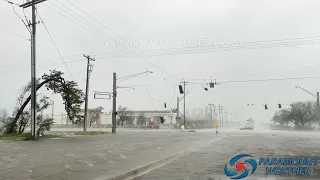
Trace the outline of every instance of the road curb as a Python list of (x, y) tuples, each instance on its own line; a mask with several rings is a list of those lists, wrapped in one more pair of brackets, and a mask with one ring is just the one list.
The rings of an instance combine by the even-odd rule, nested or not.
[(193, 148), (189, 148), (183, 151), (181, 151), (173, 155), (163, 159), (159, 160), (147, 165), (131, 170), (130, 170), (125, 173), (121, 175), (106, 179), (104, 180), (128, 180), (133, 178), (137, 176), (138, 175), (142, 175), (160, 167), (166, 164), (166, 163), (170, 163), (170, 162), (179, 158), (189, 153), (196, 151), (197, 149), (205, 147), (216, 141), (218, 141), (224, 138), (226, 136), (223, 136), (219, 138), (208, 143), (204, 145), (200, 145)]

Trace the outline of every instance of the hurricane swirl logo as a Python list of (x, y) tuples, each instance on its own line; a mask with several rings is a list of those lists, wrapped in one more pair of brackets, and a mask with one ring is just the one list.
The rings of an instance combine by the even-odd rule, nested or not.
[[(235, 167), (235, 171), (232, 171), (228, 169), (228, 164), (225, 165), (224, 170), (226, 175), (232, 179), (242, 179), (248, 176), (249, 175), (249, 171), (248, 166), (252, 166), (252, 170), (251, 174), (252, 174), (256, 171), (257, 165), (257, 163), (255, 159), (253, 159), (251, 155), (247, 154), (239, 154), (231, 159), (230, 161), (230, 165), (233, 167)], [(240, 160), (243, 158), (245, 157), (250, 157), (243, 161)]]

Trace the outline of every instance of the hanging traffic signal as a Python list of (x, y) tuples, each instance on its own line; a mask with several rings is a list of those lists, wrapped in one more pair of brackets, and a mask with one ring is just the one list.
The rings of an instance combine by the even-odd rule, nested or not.
[(183, 94), (184, 92), (182, 85), (179, 85), (179, 88), (180, 94)]
[(266, 104), (265, 106), (265, 110), (269, 109), (268, 108)]
[(164, 103), (164, 107), (166, 108), (166, 103)]
[(214, 88), (214, 83), (212, 82), (208, 85), (210, 85), (210, 88)]
[(278, 107), (281, 108), (282, 108), (281, 104), (278, 104)]

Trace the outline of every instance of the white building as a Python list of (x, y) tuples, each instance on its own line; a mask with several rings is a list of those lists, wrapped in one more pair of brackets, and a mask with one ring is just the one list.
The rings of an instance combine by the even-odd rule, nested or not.
[[(130, 125), (137, 126), (137, 124), (139, 116), (143, 115), (146, 119), (145, 119), (147, 123), (150, 122), (160, 123), (160, 117), (163, 117), (165, 121), (164, 124), (168, 125), (172, 128), (176, 123), (176, 119), (177, 115), (175, 110), (143, 110), (141, 111), (133, 111), (127, 116), (127, 120), (125, 124), (126, 126)], [(54, 121), (54, 126), (75, 126), (68, 118), (67, 114), (62, 114), (58, 115), (53, 115)], [(111, 128), (112, 122), (112, 115), (109, 113), (104, 113), (100, 114), (100, 117), (96, 122), (92, 123), (92, 126), (95, 127), (98, 125), (105, 126), (110, 126)], [(118, 117), (117, 115), (117, 120), (120, 119), (119, 115)]]
[[(54, 126), (75, 126), (69, 119), (67, 115), (68, 114), (61, 114), (59, 115), (54, 115)], [(97, 125), (110, 126), (112, 125), (112, 115), (110, 114), (102, 113), (101, 115), (100, 113), (100, 118), (95, 122), (92, 123), (92, 127), (96, 127)]]
[(172, 127), (176, 124), (176, 119), (177, 115), (175, 110), (143, 110), (139, 111), (131, 111), (133, 112), (129, 115), (127, 116), (130, 117), (132, 120), (132, 124), (136, 126), (139, 118), (139, 116), (144, 116), (147, 123), (150, 122), (160, 123), (160, 117), (163, 117), (164, 121), (165, 120), (164, 124), (169, 126)]

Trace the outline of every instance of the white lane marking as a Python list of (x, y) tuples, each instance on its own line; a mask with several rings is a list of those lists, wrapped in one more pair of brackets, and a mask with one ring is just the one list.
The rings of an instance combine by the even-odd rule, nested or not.
[(193, 149), (189, 150), (188, 149), (183, 151), (179, 151), (181, 152), (177, 153), (177, 157), (170, 159), (160, 164), (159, 165), (152, 168), (151, 166), (151, 168), (131, 176), (124, 178), (124, 180), (130, 180), (137, 177), (150, 173), (150, 172), (155, 170), (174, 161), (178, 159), (184, 155), (189, 154), (187, 153), (193, 152), (201, 148), (203, 148), (213, 143), (214, 142), (221, 140), (227, 136), (222, 136), (222, 137), (209, 142), (208, 144), (202, 146), (198, 146)]

